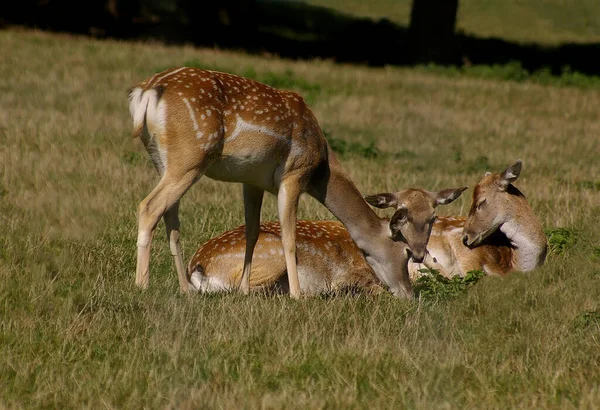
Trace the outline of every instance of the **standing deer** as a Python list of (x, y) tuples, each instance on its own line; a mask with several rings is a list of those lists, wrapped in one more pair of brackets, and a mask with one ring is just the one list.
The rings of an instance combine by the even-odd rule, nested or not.
[(283, 248), (291, 296), (298, 299), (300, 292), (296, 263), (296, 215), (300, 196), (304, 191), (325, 205), (345, 226), (379, 279), (397, 296), (412, 297), (413, 293), (409, 278), (401, 267), (403, 246), (390, 239), (387, 226), (368, 205), (331, 150), (312, 111), (297, 93), (276, 89), (252, 80), (230, 74), (194, 68), (178, 67), (155, 74), (131, 89), (129, 93), (129, 108), (133, 121), (133, 136), (141, 138), (160, 176), (158, 184), (138, 206), (138, 224), (136, 284), (144, 289), (148, 286), (150, 250), (153, 231), (163, 216), (171, 251), (174, 257), (181, 290), (187, 291), (189, 286), (183, 262), (180, 242), (179, 201), (188, 189), (204, 175), (216, 180), (243, 183), (246, 236), (244, 264), (240, 287), (244, 293), (248, 293), (253, 251), (259, 235), (260, 215), (264, 190), (276, 195)]
[[(446, 277), (463, 276), (470, 270), (481, 270), (490, 275), (504, 275), (513, 271), (528, 272), (544, 263), (547, 251), (547, 241), (542, 224), (531, 208), (526, 198), (513, 184), (520, 175), (522, 162), (519, 160), (500, 173), (487, 173), (475, 186), (470, 210), (467, 217), (440, 217), (433, 226), (428, 248), (429, 253), (423, 262), (426, 267), (438, 270)], [(411, 264), (410, 269), (412, 274), (418, 269), (419, 265)]]
[[(379, 291), (381, 282), (376, 276), (348, 232), (341, 223), (332, 221), (297, 221), (298, 276), (302, 292), (310, 294), (350, 287), (359, 287)], [(395, 260), (402, 262), (398, 267), (407, 276), (409, 258), (419, 262), (425, 257), (428, 238), (435, 218), (435, 209), (438, 205), (450, 203), (461, 195), (466, 188), (449, 189), (438, 192), (431, 192), (420, 189), (408, 189), (393, 194), (389, 193), (367, 196), (366, 201), (379, 208), (393, 207), (397, 209), (391, 219), (387, 221), (392, 239), (400, 245)], [(191, 259), (188, 266), (192, 287), (202, 292), (210, 292), (235, 289), (239, 284), (243, 275), (245, 242), (245, 226), (240, 226), (206, 242), (202, 245)], [(276, 222), (269, 222), (261, 225), (254, 256), (253, 271), (250, 281), (250, 288), (270, 288), (278, 285), (285, 289), (281, 280), (285, 279), (286, 263), (284, 258), (280, 225)]]

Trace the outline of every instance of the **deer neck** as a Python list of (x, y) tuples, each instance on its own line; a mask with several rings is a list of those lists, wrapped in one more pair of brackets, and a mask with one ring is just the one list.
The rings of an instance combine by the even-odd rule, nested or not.
[(341, 165), (330, 151), (329, 160), (328, 175), (324, 184), (320, 187), (319, 192), (322, 196), (314, 196), (320, 201), (332, 212), (332, 214), (342, 222), (348, 231), (351, 237), (356, 243), (361, 250), (368, 250), (374, 238), (379, 238), (385, 234), (387, 227), (382, 220), (367, 203), (358, 189)]
[(545, 259), (547, 248), (546, 238), (541, 223), (529, 208), (527, 213), (517, 215), (501, 225), (500, 230), (507, 238), (510, 242), (513, 249), (512, 260), (513, 270), (525, 272), (532, 270), (541, 264)]
[(367, 261), (377, 276), (389, 289), (396, 296), (412, 297), (413, 293), (408, 274), (406, 244), (392, 241), (388, 223), (383, 220), (372, 210), (328, 146), (328, 161), (324, 162), (313, 176), (308, 192), (325, 206), (344, 224), (352, 239), (363, 253)]

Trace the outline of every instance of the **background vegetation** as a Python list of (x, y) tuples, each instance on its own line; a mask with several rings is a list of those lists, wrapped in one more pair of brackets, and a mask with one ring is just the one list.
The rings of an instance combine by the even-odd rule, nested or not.
[[(295, 61), (223, 50), (106, 40), (14, 29), (0, 33), (0, 76), (0, 408), (533, 408), (590, 409), (600, 407), (600, 235), (597, 228), (600, 223), (600, 97), (594, 76), (579, 84), (545, 81), (505, 76), (501, 67), (486, 67), (493, 75), (481, 76), (459, 70), (450, 74), (431, 68), (365, 67), (320, 60)], [(543, 222), (553, 248), (546, 265), (532, 273), (445, 283), (432, 277), (419, 301), (398, 300), (388, 296), (345, 295), (303, 298), (228, 295), (180, 296), (162, 222), (157, 230), (152, 253), (150, 289), (142, 293), (134, 287), (137, 205), (158, 180), (139, 140), (131, 140), (126, 88), (161, 69), (183, 64), (221, 69), (301, 92), (307, 98), (349, 173), (364, 194), (415, 186), (436, 189), (475, 184), (485, 171), (498, 171), (520, 157), (525, 164), (517, 186), (525, 193)], [(183, 247), (186, 257), (208, 238), (244, 223), (240, 186), (203, 179), (185, 195), (181, 207)], [(329, 212), (308, 197), (301, 200), (301, 218), (331, 219)], [(465, 214), (471, 200), (468, 192), (452, 204), (439, 210), (439, 214)], [(547, 36), (586, 38), (585, 26), (575, 35), (550, 25)], [(274, 197), (267, 196), (262, 220), (276, 219)]]
[[(491, 37), (523, 43), (529, 42), (548, 45), (566, 43), (588, 43), (600, 41), (600, 21), (596, 18), (597, 4), (594, 0), (578, 0), (567, 5), (564, 0), (533, 0), (529, 1), (513, 0), (496, 1), (492, 0), (459, 0), (457, 23), (457, 30), (484, 38)], [(380, 0), (373, 2), (364, 2), (360, 0), (306, 0), (306, 3), (317, 6), (333, 8), (341, 12), (351, 10), (353, 15), (375, 19), (386, 19), (403, 26), (409, 26), (412, 0)]]

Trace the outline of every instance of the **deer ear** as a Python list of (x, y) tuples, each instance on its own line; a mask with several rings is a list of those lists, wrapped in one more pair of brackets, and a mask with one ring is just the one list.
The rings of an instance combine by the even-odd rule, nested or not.
[(373, 195), (368, 195), (364, 197), (367, 203), (375, 207), (384, 209), (382, 208), (396, 207), (398, 203), (395, 195), (391, 193), (383, 193), (379, 194)]
[(452, 202), (458, 198), (464, 191), (468, 189), (468, 187), (464, 187), (456, 189), (445, 189), (438, 192), (434, 194), (436, 202), (435, 206), (448, 204)]
[(401, 204), (390, 220), (389, 224), (391, 233), (393, 238), (397, 236), (400, 231), (402, 226), (407, 222), (408, 216), (408, 211), (407, 207), (403, 204)]
[(520, 174), (522, 165), (522, 161), (520, 159), (512, 165), (508, 167), (503, 171), (498, 180), (499, 186), (500, 184), (501, 189), (505, 190), (510, 184), (517, 180)]

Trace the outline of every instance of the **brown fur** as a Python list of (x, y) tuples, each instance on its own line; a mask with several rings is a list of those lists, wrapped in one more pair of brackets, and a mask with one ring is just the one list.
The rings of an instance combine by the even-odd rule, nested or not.
[(218, 180), (243, 183), (246, 224), (246, 246), (241, 288), (245, 292), (249, 291), (254, 246), (259, 235), (260, 211), (265, 190), (277, 195), (283, 244), (291, 295), (298, 298), (300, 293), (296, 271), (295, 224), (299, 197), (305, 191), (324, 204), (346, 227), (380, 280), (397, 296), (412, 297), (412, 290), (408, 274), (400, 267), (402, 247), (390, 239), (387, 227), (370, 208), (331, 150), (312, 111), (297, 93), (273, 88), (255, 81), (230, 74), (192, 68), (178, 67), (158, 73), (143, 81), (131, 90), (129, 107), (133, 120), (133, 133), (140, 136), (162, 179), (138, 207), (138, 245), (136, 284), (143, 288), (148, 287), (151, 236), (161, 217), (165, 220), (171, 251), (174, 257), (181, 289), (189, 288), (180, 246), (178, 209), (180, 197), (203, 175)]
[[(342, 223), (330, 221), (297, 221), (298, 270), (302, 291), (311, 295), (320, 291), (354, 288), (368, 289), (371, 293), (380, 291), (383, 285)], [(399, 267), (408, 275), (407, 265), (410, 255), (424, 253), (432, 223), (435, 216), (434, 208), (440, 203), (449, 203), (460, 195), (466, 188), (456, 190), (447, 190), (446, 194), (433, 193), (418, 189), (409, 189), (393, 194), (386, 193), (367, 197), (367, 201), (379, 207), (393, 206), (400, 208), (391, 220), (381, 220), (390, 225), (391, 234), (402, 248), (396, 256), (402, 263)], [(189, 262), (188, 270), (195, 287), (203, 292), (234, 288), (240, 284), (243, 261), (242, 250), (245, 244), (244, 225), (210, 240), (199, 248)], [(253, 265), (251, 288), (268, 288), (279, 282), (285, 273), (279, 224), (271, 222), (261, 225)]]
[[(334, 221), (309, 221), (299, 220), (297, 224), (297, 246), (298, 266), (301, 285), (310, 278), (303, 277), (302, 273), (307, 272), (309, 267), (311, 272), (319, 272), (326, 286), (322, 290), (338, 290), (345, 287), (354, 287), (366, 289), (381, 289), (381, 283), (342, 224)], [(245, 248), (245, 226), (241, 226), (211, 239), (201, 246), (190, 260), (188, 270), (192, 273), (197, 272), (206, 277), (221, 277), (231, 290), (239, 286), (243, 265), (243, 252)], [(276, 222), (261, 223), (258, 242), (254, 252), (254, 258), (250, 283), (251, 289), (270, 289), (285, 282), (286, 269), (284, 256), (279, 253), (282, 249), (280, 225)], [(344, 270), (333, 264), (343, 260)], [(304, 287), (304, 293), (312, 293)], [(318, 250), (318, 256), (313, 253)]]
[[(439, 270), (445, 276), (465, 275), (469, 270), (482, 270), (491, 275), (505, 275), (516, 270), (529, 271), (544, 263), (547, 247), (546, 238), (541, 222), (534, 213), (524, 195), (512, 183), (519, 177), (522, 162), (518, 161), (499, 174), (486, 173), (474, 188), (472, 201), (468, 217), (453, 217), (439, 218), (434, 225), (428, 247), (431, 256), (424, 262), (427, 267)], [(410, 270), (414, 271), (416, 267), (412, 266)], [(467, 247), (463, 242), (469, 243)]]

